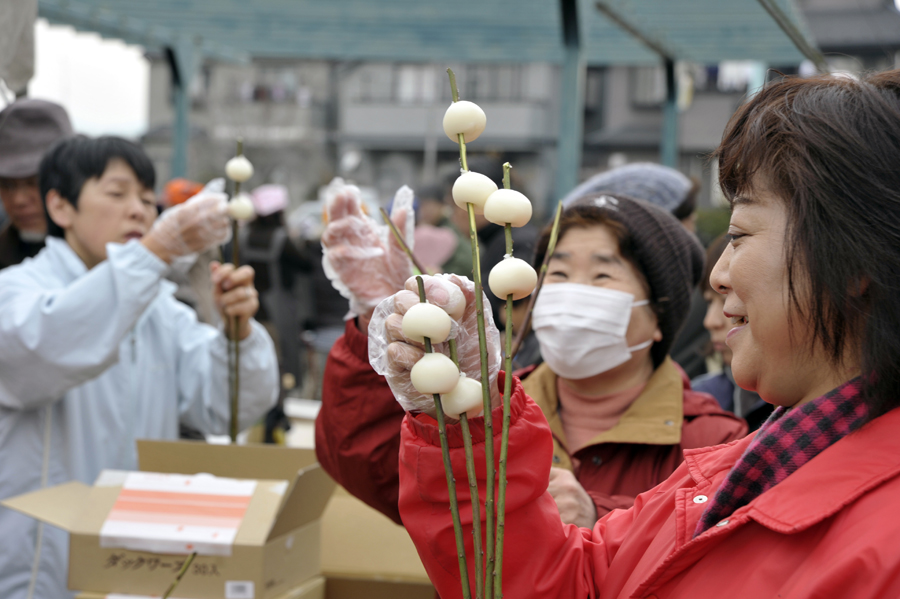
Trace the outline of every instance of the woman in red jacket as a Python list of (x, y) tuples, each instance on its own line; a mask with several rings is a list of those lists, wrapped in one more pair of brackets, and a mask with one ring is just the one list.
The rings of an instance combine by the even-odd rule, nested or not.
[[(558, 245), (550, 261), (546, 284), (534, 310), (534, 326), (545, 362), (520, 374), (526, 393), (537, 402), (549, 422), (554, 442), (549, 488), (563, 521), (589, 527), (612, 509), (630, 507), (636, 496), (665, 480), (683, 462), (683, 450), (725, 443), (743, 436), (747, 430), (743, 421), (722, 410), (710, 395), (693, 392), (683, 372), (667, 354), (687, 314), (691, 295), (703, 271), (703, 254), (698, 242), (674, 217), (656, 206), (621, 196), (593, 194), (571, 205), (561, 216)], [(349, 323), (347, 333), (332, 351), (326, 372), (322, 409), (317, 424), (317, 452), (324, 467), (352, 493), (397, 519), (396, 495), (400, 424), (403, 414), (382, 378), (370, 377), (369, 357), (383, 355), (385, 346), (372, 338), (366, 343), (354, 323)], [(549, 241), (549, 226), (538, 242), (535, 264), (542, 263)], [(407, 300), (419, 301), (407, 291)]]
[[(900, 520), (896, 516), (900, 487), (900, 309), (900, 70), (854, 79), (826, 76), (778, 81), (757, 93), (730, 121), (719, 150), (720, 181), (733, 209), (729, 230), (732, 240), (711, 275), (711, 286), (726, 298), (724, 311), (734, 324), (726, 342), (733, 351), (732, 370), (738, 385), (755, 391), (777, 408), (757, 434), (723, 446), (687, 451), (685, 462), (667, 481), (638, 497), (631, 509), (613, 511), (589, 529), (561, 524), (547, 486), (552, 439), (539, 409), (515, 382), (509, 450), (504, 591), (506, 597), (702, 598), (706, 597), (875, 598), (900, 597)], [(442, 598), (460, 597), (458, 569), (437, 432), (430, 417), (408, 414), (402, 427), (400, 513)], [(458, 480), (465, 478), (458, 429), (448, 431)], [(461, 509), (466, 525), (468, 497), (460, 493)], [(483, 442), (476, 445), (476, 461), (483, 460)], [(406, 364), (395, 364), (399, 377)]]

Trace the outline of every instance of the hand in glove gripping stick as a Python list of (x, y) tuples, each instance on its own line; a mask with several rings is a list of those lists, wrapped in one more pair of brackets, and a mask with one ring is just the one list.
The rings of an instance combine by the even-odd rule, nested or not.
[(228, 241), (231, 232), (230, 221), (226, 213), (227, 197), (225, 193), (205, 189), (185, 202), (163, 212), (141, 241), (145, 246), (166, 262), (170, 263), (176, 258), (203, 251)]
[[(382, 301), (374, 311), (369, 326), (369, 360), (375, 371), (384, 376), (398, 401), (405, 410), (435, 415), (433, 397), (419, 393), (410, 380), (410, 370), (424, 355), (424, 345), (406, 338), (402, 332), (402, 319), (407, 310), (420, 301), (415, 276), (405, 282), (405, 289)], [(460, 371), (476, 380), (481, 380), (481, 365), (477, 327), (474, 283), (467, 278), (455, 275), (439, 274), (423, 277), (426, 295), (429, 302), (445, 310), (453, 319), (450, 338), (456, 340)], [(489, 377), (493, 406), (500, 405), (502, 399), (496, 384), (501, 361), (499, 333), (490, 313), (486, 310), (485, 317)], [(434, 351), (450, 355), (447, 342), (433, 344)]]

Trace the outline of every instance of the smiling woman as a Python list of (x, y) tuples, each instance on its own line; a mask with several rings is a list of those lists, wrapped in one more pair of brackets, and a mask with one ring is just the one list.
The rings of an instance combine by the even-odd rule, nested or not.
[[(724, 311), (734, 324), (727, 337), (735, 380), (778, 406), (756, 434), (726, 445), (685, 451), (685, 463), (659, 486), (637, 497), (631, 509), (611, 511), (590, 529), (562, 525), (547, 486), (552, 477), (546, 462), (553, 442), (542, 413), (514, 382), (507, 497), (505, 564), (516, 564), (504, 577), (504, 593), (511, 597), (569, 598), (840, 597), (863, 599), (900, 596), (900, 522), (895, 515), (900, 493), (900, 349), (900, 70), (855, 80), (828, 76), (779, 80), (757, 94), (732, 117), (718, 152), (721, 185), (732, 204), (731, 240), (710, 277), (711, 286), (724, 298)], [(403, 425), (400, 461), (400, 513), (441, 596), (459, 596), (454, 543), (450, 534), (440, 454), (433, 449), (437, 436), (426, 419), (410, 414)], [(475, 446), (475, 460), (483, 459), (482, 447)]]
[(859, 81), (835, 77), (789, 80), (763, 91), (754, 101), (737, 111), (718, 151), (722, 188), (734, 207), (729, 232), (734, 238), (711, 276), (711, 286), (726, 296), (725, 311), (747, 321), (728, 337), (734, 354), (733, 370), (740, 386), (755, 390), (772, 403), (789, 406), (811, 400), (862, 371), (861, 390), (873, 419), (898, 405), (900, 393), (900, 297), (896, 292), (900, 285), (900, 171), (896, 168), (900, 150), (900, 78), (895, 70)]

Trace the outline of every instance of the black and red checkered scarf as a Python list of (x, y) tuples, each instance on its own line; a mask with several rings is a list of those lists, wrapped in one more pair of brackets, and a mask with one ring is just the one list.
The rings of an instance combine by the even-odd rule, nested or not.
[(779, 483), (834, 443), (862, 425), (866, 420), (868, 409), (861, 397), (861, 378), (856, 378), (822, 396), (795, 409), (780, 407), (776, 408), (730, 472), (701, 517), (694, 534), (696, 537)]

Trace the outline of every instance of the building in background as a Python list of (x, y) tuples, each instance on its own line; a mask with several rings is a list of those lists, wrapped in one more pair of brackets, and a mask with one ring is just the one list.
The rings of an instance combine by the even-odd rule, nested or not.
[[(254, 59), (247, 67), (207, 61), (191, 84), (192, 105), (189, 176), (204, 180), (220, 175), (225, 161), (234, 153), (234, 138), (240, 134), (258, 171), (250, 184), (279, 183), (289, 187), (292, 204), (316, 198), (317, 190), (337, 174), (368, 188), (384, 204), (403, 183), (415, 187), (444, 181), (458, 169), (458, 148), (442, 133), (441, 120), (451, 95), (444, 64)], [(515, 185), (526, 192), (543, 212), (552, 202), (561, 81), (560, 66), (544, 63), (453, 65), (463, 98), (479, 103), (488, 114), (488, 126), (483, 136), (468, 149), (473, 153), (489, 153), (514, 163)], [(658, 160), (665, 94), (663, 67), (614, 66), (588, 69), (585, 87), (584, 141), (581, 178), (627, 162)], [(778, 73), (814, 72), (811, 66), (791, 67), (747, 61), (707, 65), (679, 63), (679, 169), (702, 182), (701, 207), (719, 203), (716, 166), (709, 159), (731, 114), (748, 94)], [(900, 15), (892, 0), (798, 0), (813, 36), (834, 70), (851, 71), (900, 67)], [(149, 129), (143, 140), (164, 180), (170, 168), (172, 110), (170, 69), (165, 54), (147, 55), (151, 62)]]

